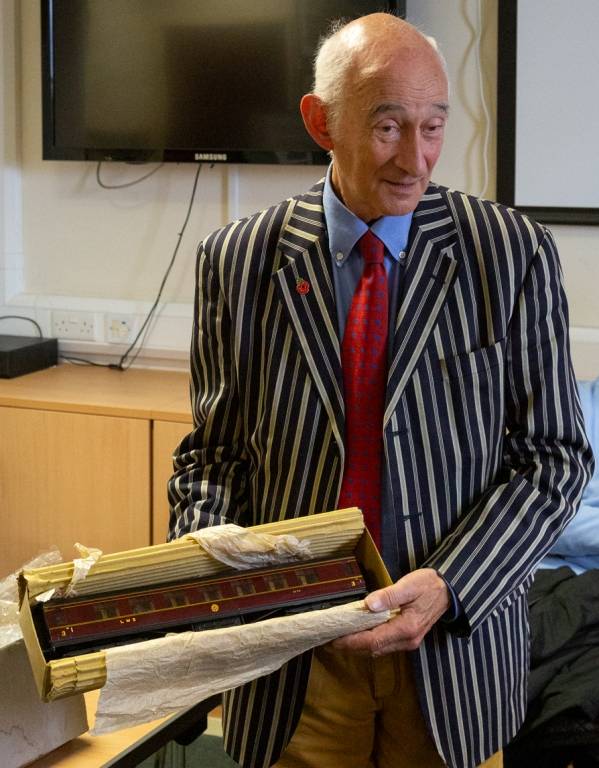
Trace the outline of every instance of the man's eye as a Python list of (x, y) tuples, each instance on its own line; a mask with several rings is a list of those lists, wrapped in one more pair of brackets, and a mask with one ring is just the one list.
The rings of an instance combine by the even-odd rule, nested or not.
[(400, 134), (399, 125), (392, 123), (386, 123), (375, 126), (375, 135), (381, 139), (387, 141), (398, 139)]
[(424, 133), (429, 136), (434, 136), (438, 135), (442, 133), (445, 126), (443, 122), (438, 124), (432, 124), (424, 127)]

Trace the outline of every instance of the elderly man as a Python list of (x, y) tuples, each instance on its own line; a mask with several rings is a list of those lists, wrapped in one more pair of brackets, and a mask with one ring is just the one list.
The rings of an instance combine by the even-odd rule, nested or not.
[(535, 565), (574, 513), (592, 465), (569, 358), (567, 312), (556, 251), (549, 231), (514, 211), (437, 186), (429, 180), (441, 149), (449, 109), (446, 70), (434, 46), (412, 26), (388, 14), (373, 14), (340, 27), (321, 46), (316, 63), (314, 92), (303, 97), (301, 110), (308, 133), (333, 156), (326, 179), (305, 194), (215, 232), (200, 246), (192, 360), (194, 430), (181, 444), (171, 485), (171, 536), (222, 522), (252, 524), (358, 505), (396, 583), (367, 597), (369, 609), (400, 608), (400, 614), (375, 630), (343, 638), (225, 696), (225, 744), (241, 766), (296, 768), (417, 768), (501, 764), (500, 749), (518, 729), (525, 711), (528, 648), (526, 595)]

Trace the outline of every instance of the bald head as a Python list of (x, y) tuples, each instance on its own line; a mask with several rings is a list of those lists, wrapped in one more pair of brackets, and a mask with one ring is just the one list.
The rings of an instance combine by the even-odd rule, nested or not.
[(400, 58), (403, 65), (408, 67), (413, 59), (432, 58), (447, 79), (446, 64), (433, 39), (422, 34), (416, 27), (390, 13), (374, 13), (343, 24), (334, 25), (329, 36), (322, 40), (315, 59), (313, 92), (327, 108), (330, 128), (334, 127), (341, 109), (341, 103), (349, 81), (366, 79), (392, 62), (394, 58)]

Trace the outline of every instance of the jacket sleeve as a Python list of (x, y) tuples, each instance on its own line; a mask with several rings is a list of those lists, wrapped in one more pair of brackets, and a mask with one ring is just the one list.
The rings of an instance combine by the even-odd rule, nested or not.
[(547, 231), (528, 267), (508, 328), (505, 387), (505, 433), (502, 466), (495, 482), (460, 519), (459, 523), (423, 565), (436, 569), (454, 590), (462, 609), (462, 621), (457, 622), (458, 631), (470, 632), (493, 611), (511, 602), (525, 587), (537, 564), (575, 513), (585, 486), (592, 474), (594, 463), (584, 428), (583, 417), (570, 358), (568, 331), (568, 314), (557, 253), (551, 234)]
[(246, 482), (246, 457), (244, 449), (229, 308), (219, 278), (219, 272), (211, 263), (210, 255), (201, 243), (198, 253), (196, 281), (197, 287), (191, 348), (191, 392), (194, 430), (179, 444), (174, 457), (174, 474), (167, 485), (170, 505), (169, 540), (203, 527), (232, 522), (243, 524), (247, 511)]

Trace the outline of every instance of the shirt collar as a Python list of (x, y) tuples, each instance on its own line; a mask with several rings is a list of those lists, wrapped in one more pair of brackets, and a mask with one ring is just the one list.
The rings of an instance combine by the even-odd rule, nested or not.
[[(332, 164), (327, 171), (323, 193), (323, 205), (328, 234), (330, 251), (336, 258), (338, 253), (343, 255), (341, 262), (345, 261), (359, 239), (368, 230), (368, 225), (360, 219), (343, 204), (334, 191), (331, 181)], [(371, 229), (385, 243), (386, 251), (393, 259), (398, 260), (401, 252), (406, 250), (413, 213), (400, 216), (385, 216), (377, 220), (371, 225)]]

